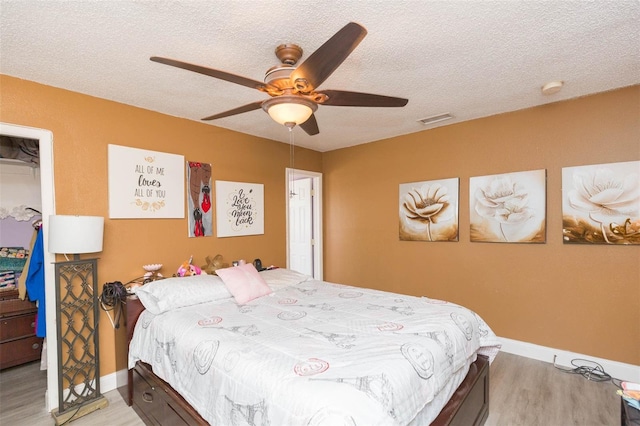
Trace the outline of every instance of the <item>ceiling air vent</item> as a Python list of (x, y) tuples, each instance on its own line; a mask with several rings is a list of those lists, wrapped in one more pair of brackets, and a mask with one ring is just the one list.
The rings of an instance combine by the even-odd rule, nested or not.
[(418, 120), (418, 122), (419, 122), (425, 125), (429, 125), (435, 123), (451, 119), (454, 117), (449, 113), (445, 113), (441, 114), (435, 115)]

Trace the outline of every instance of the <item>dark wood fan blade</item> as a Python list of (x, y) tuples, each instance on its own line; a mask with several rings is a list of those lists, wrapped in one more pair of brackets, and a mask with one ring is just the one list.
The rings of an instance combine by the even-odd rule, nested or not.
[(268, 87), (265, 83), (215, 69), (167, 58), (153, 56), (149, 60), (156, 62), (176, 67), (198, 73), (234, 83), (254, 89), (263, 90)]
[(336, 90), (325, 90), (317, 93), (328, 95), (328, 99), (324, 101), (321, 105), (338, 106), (375, 107), (403, 107), (408, 103), (408, 99), (373, 94)]
[(312, 136), (318, 134), (319, 134), (319, 130), (318, 126), (317, 121), (314, 114), (312, 114), (305, 122), (299, 125), (308, 135)]
[(290, 74), (290, 79), (296, 88), (302, 92), (307, 93), (314, 90), (331, 75), (357, 46), (367, 33), (366, 29), (358, 24), (351, 22), (345, 26), (314, 52), (299, 66)]
[(260, 109), (262, 104), (265, 101), (256, 101), (256, 102), (245, 105), (228, 111), (213, 115), (208, 117), (202, 118), (203, 121), (213, 120), (226, 117), (243, 113), (255, 110)]

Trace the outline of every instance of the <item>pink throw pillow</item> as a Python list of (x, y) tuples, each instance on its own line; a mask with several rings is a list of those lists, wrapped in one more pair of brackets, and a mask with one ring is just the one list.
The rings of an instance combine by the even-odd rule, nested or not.
[(244, 304), (259, 297), (272, 293), (270, 288), (252, 264), (247, 264), (216, 270), (216, 274), (221, 278), (229, 291), (234, 297), (238, 304)]

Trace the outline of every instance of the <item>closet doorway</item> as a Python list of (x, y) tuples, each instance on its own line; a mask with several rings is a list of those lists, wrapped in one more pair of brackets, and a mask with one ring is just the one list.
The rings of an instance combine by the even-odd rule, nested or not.
[(322, 220), (322, 173), (286, 168), (286, 177), (287, 247), (287, 268), (312, 276), (321, 281), (323, 277)]
[[(53, 136), (51, 131), (0, 122), (0, 135), (19, 138), (38, 140), (39, 147), (40, 181), (42, 216), (44, 230), (48, 229), (49, 216), (55, 214), (55, 200), (53, 162)], [(55, 288), (54, 266), (55, 256), (47, 251), (48, 241), (46, 230), (43, 234), (44, 245), (45, 283), (46, 310), (47, 314), (47, 343), (46, 360), (47, 370), (46, 408), (49, 412), (58, 406), (57, 347)]]

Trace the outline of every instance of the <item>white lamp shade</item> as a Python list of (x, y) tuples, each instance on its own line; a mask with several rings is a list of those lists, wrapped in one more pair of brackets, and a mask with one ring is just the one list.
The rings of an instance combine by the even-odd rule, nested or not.
[(283, 125), (288, 122), (292, 122), (298, 124), (305, 122), (310, 117), (312, 110), (305, 105), (299, 104), (284, 103), (271, 106), (268, 111), (269, 114), (273, 120)]
[(272, 119), (278, 123), (284, 125), (287, 123), (294, 123), (297, 125), (301, 124), (308, 120), (309, 118), (317, 108), (316, 104), (304, 98), (297, 96), (289, 96), (285, 95), (269, 99), (263, 102), (263, 107)]
[(70, 254), (93, 253), (102, 251), (103, 245), (104, 218), (96, 216), (53, 215), (52, 215), (49, 219), (49, 237), (48, 250), (53, 253)]

